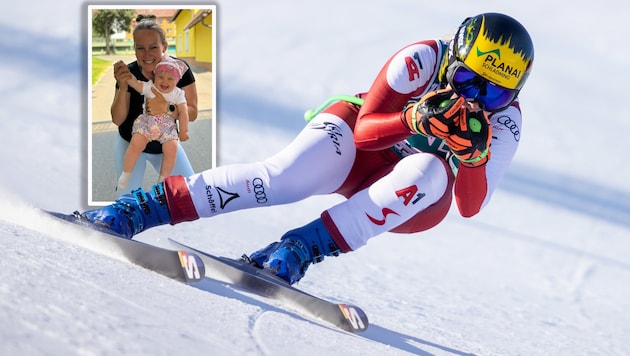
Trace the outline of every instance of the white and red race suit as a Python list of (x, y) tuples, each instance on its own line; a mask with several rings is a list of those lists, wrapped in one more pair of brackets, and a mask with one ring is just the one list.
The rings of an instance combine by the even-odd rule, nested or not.
[(488, 201), (516, 152), (521, 133), (521, 113), (517, 100), (505, 110), (489, 115), (493, 135), (490, 148), (490, 159), (485, 165), (473, 168), (461, 165), (456, 171), (447, 163), (449, 150), (442, 140), (418, 135), (410, 131), (401, 115), (405, 105), (440, 87), (438, 73), (448, 44), (441, 40), (426, 40), (411, 44), (399, 50), (385, 63), (368, 91), (357, 96), (365, 100), (361, 106), (342, 101), (336, 102), (314, 117), (290, 144), (274, 156), (260, 162), (222, 166), (187, 177), (176, 176), (167, 178), (164, 187), (173, 224), (242, 209), (290, 203), (315, 195), (338, 193), (348, 198), (323, 212), (320, 216), (342, 252), (352, 251), (366, 244), (368, 239), (384, 232), (412, 233), (430, 229), (442, 221), (450, 209), (453, 195), (461, 215), (467, 218), (477, 214)]

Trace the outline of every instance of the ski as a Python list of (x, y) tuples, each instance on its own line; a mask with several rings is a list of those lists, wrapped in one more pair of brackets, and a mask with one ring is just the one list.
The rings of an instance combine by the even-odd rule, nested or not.
[(202, 260), (195, 253), (188, 251), (167, 249), (130, 239), (117, 235), (110, 230), (103, 228), (80, 219), (78, 213), (70, 214), (66, 214), (48, 211), (43, 211), (51, 216), (90, 232), (96, 232), (93, 237), (105, 242), (114, 244), (119, 247), (125, 257), (132, 263), (183, 283), (192, 284), (201, 281), (205, 276), (205, 267)]
[(370, 322), (362, 309), (350, 304), (332, 302), (313, 295), (296, 288), (264, 269), (256, 268), (243, 260), (216, 256), (171, 239), (168, 240), (180, 248), (174, 250), (163, 248), (120, 236), (107, 229), (82, 220), (78, 213), (68, 214), (46, 211), (48, 215), (83, 229), (87, 232), (94, 233), (90, 238), (96, 238), (105, 242), (114, 244), (130, 262), (175, 280), (188, 284), (196, 283), (206, 277), (227, 282), (259, 295), (279, 301), (307, 315), (329, 323), (343, 330), (353, 333), (365, 332)]
[(189, 246), (180, 242), (171, 239), (169, 240), (183, 249), (200, 256), (206, 268), (206, 276), (215, 279), (224, 281), (259, 295), (279, 301), (317, 319), (327, 322), (343, 330), (353, 333), (359, 333), (365, 331), (369, 324), (368, 318), (362, 309), (354, 305), (332, 302), (313, 295), (296, 288), (264, 269), (254, 267), (242, 259), (234, 259), (216, 256)]

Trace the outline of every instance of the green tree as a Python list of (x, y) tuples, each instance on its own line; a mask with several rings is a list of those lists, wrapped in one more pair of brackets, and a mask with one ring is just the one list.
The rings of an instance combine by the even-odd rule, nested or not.
[(111, 39), (111, 34), (128, 29), (134, 16), (134, 9), (114, 9), (110, 10), (100, 9), (94, 11), (92, 15), (92, 30), (94, 34), (105, 38), (106, 50), (106, 54), (111, 54), (111, 49), (110, 45)]

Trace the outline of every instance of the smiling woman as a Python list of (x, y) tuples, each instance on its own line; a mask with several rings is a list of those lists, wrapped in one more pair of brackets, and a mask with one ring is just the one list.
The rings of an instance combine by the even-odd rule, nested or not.
[[(154, 70), (165, 54), (168, 48), (168, 44), (164, 31), (157, 22), (155, 16), (149, 15), (138, 15), (133, 33), (135, 56), (137, 60), (127, 64), (120, 62), (114, 64), (114, 74), (116, 81), (116, 90), (111, 107), (112, 121), (118, 128), (114, 150), (114, 158), (117, 178), (123, 174), (124, 156), (130, 144), (134, 122), (143, 112), (148, 112), (152, 115), (167, 115), (177, 121), (183, 110), (170, 110), (173, 103), (168, 101), (159, 93), (153, 98), (146, 97), (129, 86), (128, 82), (132, 77), (144, 82), (153, 81), (155, 77)], [(117, 186), (117, 193), (121, 195), (141, 186), (145, 172), (146, 162), (150, 162), (156, 171), (160, 171), (163, 157), (163, 143), (151, 140), (146, 146), (138, 158), (136, 164), (125, 180), (125, 187)], [(194, 121), (197, 116), (197, 92), (195, 78), (188, 64), (182, 61), (186, 67), (176, 86), (183, 90), (189, 121)], [(176, 149), (176, 159), (170, 174), (187, 176), (193, 174), (193, 169), (181, 145), (177, 142)]]

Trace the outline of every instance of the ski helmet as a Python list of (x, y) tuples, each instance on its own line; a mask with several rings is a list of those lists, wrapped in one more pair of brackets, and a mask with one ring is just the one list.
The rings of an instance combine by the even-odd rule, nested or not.
[(532, 67), (534, 55), (533, 43), (527, 30), (516, 20), (509, 16), (498, 13), (484, 13), (467, 19), (461, 24), (449, 43), (447, 67), (445, 75), (448, 82), (452, 85), (454, 76), (457, 69), (463, 67), (495, 86), (506, 89), (511, 93), (511, 102), (526, 82)]

